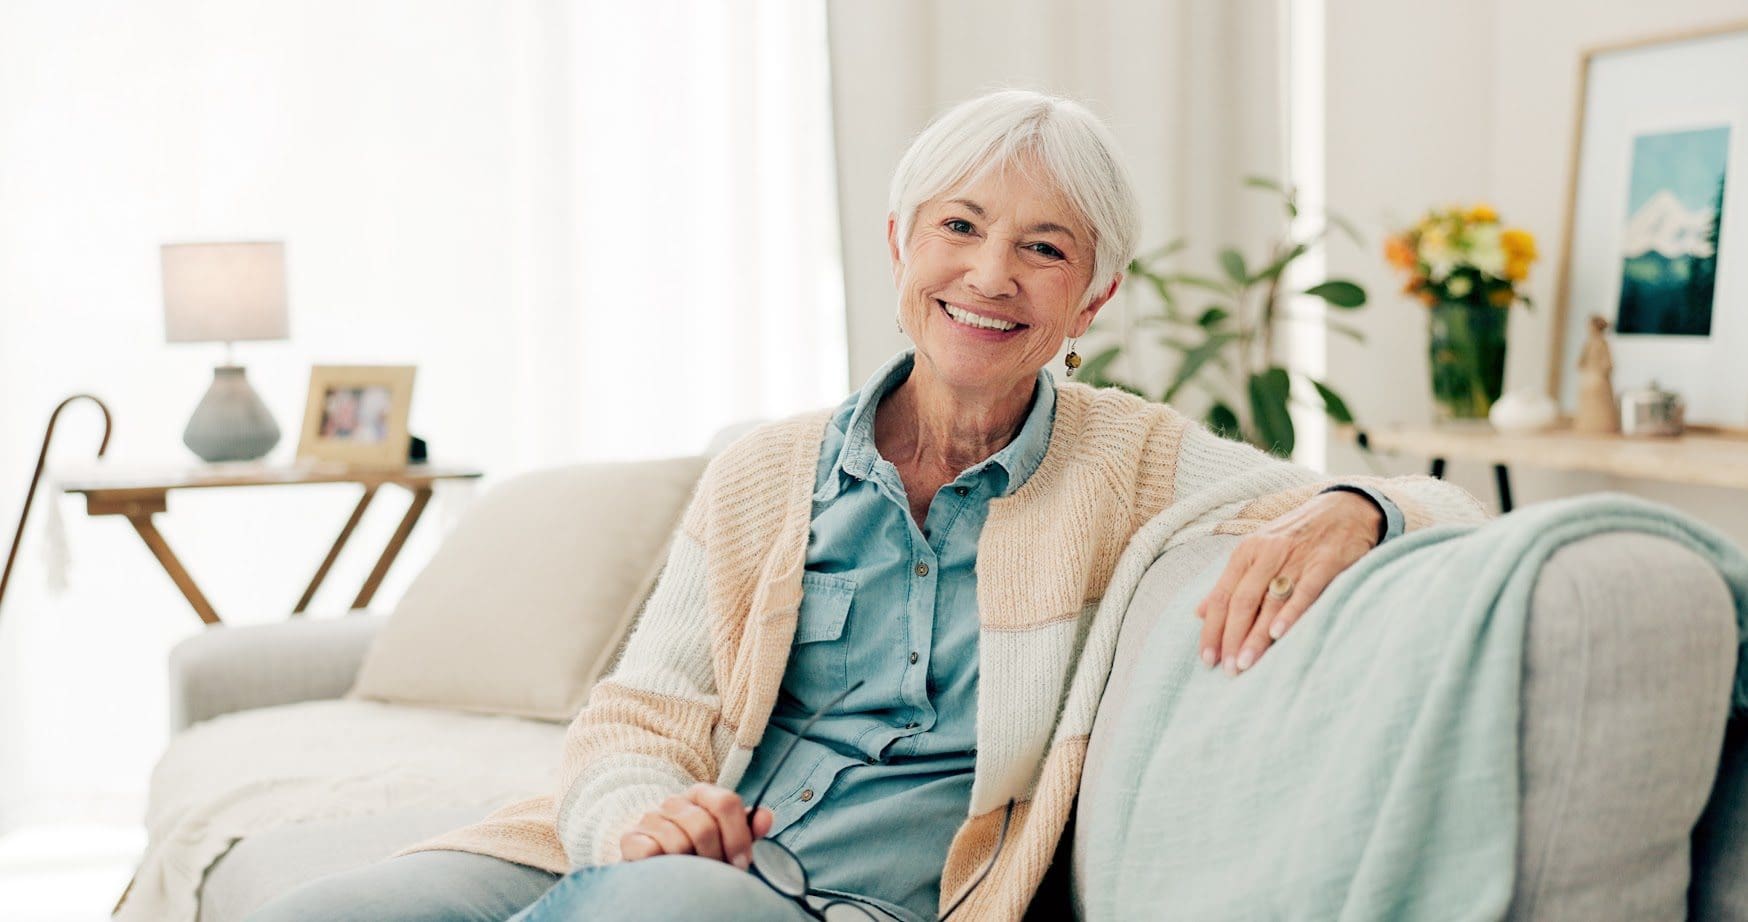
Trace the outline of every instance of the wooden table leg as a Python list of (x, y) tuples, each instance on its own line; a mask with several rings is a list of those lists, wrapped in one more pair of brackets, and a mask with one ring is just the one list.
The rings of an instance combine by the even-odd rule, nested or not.
[(367, 487), (353, 511), (292, 612), (293, 616), (301, 615), (305, 611), (376, 494), (378, 486), (373, 484)]
[(149, 513), (127, 514), (128, 519), (203, 621), (208, 624), (221, 624), (221, 619), (168, 546), (167, 542), (156, 529)]
[(356, 609), (367, 607), (414, 526), (422, 514), (432, 495), (432, 491), (428, 486), (414, 491), (412, 502), (353, 603), (351, 608)]

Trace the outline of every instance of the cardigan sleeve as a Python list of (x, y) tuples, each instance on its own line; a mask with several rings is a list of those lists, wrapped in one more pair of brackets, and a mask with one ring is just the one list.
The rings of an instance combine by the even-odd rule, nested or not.
[(695, 783), (716, 780), (719, 761), (712, 744), (721, 706), (714, 673), (706, 587), (705, 546), (683, 526), (673, 539), (665, 567), (615, 670), (593, 688), (588, 702), (568, 728), (561, 761), (556, 817), (558, 837), (573, 868), (620, 861), (619, 838), (641, 815)]
[(1246, 533), (1304, 504), (1324, 489), (1336, 484), (1361, 486), (1378, 490), (1402, 511), (1404, 532), (1439, 524), (1483, 522), (1488, 517), (1477, 499), (1461, 487), (1425, 476), (1382, 477), (1370, 476), (1326, 477), (1300, 465), (1267, 454), (1245, 443), (1221, 438), (1197, 423), (1184, 427), (1176, 455), (1176, 496), (1188, 496), (1216, 487), (1221, 481), (1240, 477), (1253, 488), (1216, 530), (1226, 533)]

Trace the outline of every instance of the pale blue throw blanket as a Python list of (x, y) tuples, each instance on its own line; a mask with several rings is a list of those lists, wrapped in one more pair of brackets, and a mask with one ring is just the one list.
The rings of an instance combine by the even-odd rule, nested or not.
[[(1130, 698), (1097, 769), (1108, 795), (1082, 807), (1099, 814), (1081, 819), (1117, 833), (1088, 843), (1085, 912), (1089, 919), (1147, 918), (1393, 919), (1499, 918), (1511, 899), (1518, 820), (1518, 734), (1522, 657), (1531, 594), (1541, 565), (1558, 547), (1609, 530), (1645, 532), (1674, 539), (1715, 563), (1736, 603), (1738, 624), (1748, 625), (1748, 558), (1725, 538), (1666, 507), (1618, 494), (1596, 494), (1528, 507), (1484, 525), (1439, 527), (1405, 535), (1373, 551), (1343, 575), (1253, 671), (1235, 680), (1203, 669), (1196, 653), (1200, 627), (1190, 609), (1214, 585), (1224, 558), (1183, 591), (1147, 638), (1126, 693)], [(1733, 692), (1737, 708), (1748, 708), (1748, 673), (1740, 659)]]

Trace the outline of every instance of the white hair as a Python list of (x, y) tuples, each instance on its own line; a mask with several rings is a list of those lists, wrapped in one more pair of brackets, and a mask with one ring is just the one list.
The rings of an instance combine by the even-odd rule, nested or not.
[(1116, 155), (1116, 141), (1107, 127), (1083, 105), (1067, 99), (1026, 90), (1012, 89), (990, 93), (961, 103), (937, 118), (914, 139), (894, 172), (888, 206), (896, 216), (900, 258), (904, 258), (914, 218), (920, 206), (931, 199), (979, 181), (990, 169), (1004, 169), (1034, 159), (1075, 209), (1094, 235), (1095, 252), (1092, 276), (1082, 302), (1083, 306), (1105, 291), (1133, 257), (1139, 232), (1139, 214), (1128, 171)]

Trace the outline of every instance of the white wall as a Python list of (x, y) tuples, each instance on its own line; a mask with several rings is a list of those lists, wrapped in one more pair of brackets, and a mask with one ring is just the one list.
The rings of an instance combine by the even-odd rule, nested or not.
[[(1383, 231), (1404, 225), (1427, 207), (1449, 201), (1489, 200), (1507, 221), (1535, 233), (1542, 255), (1529, 278), (1536, 309), (1513, 313), (1506, 387), (1545, 387), (1581, 54), (1588, 47), (1748, 18), (1745, 0), (1527, 0), (1406, 4), (1377, 0), (1329, 0), (1329, 198), (1367, 230), (1369, 249), (1340, 248), (1332, 253), (1331, 272), (1359, 277), (1373, 294), (1373, 305), (1359, 316), (1371, 339), (1364, 348), (1333, 339), (1330, 366), (1364, 423), (1423, 423), (1430, 418), (1424, 311), (1399, 291), (1403, 280), (1379, 256)], [(1597, 490), (1621, 490), (1672, 504), (1748, 544), (1748, 493), (1517, 467), (1513, 469), (1514, 500), (1520, 504)], [(1488, 467), (1453, 461), (1447, 474), (1491, 504), (1496, 496)], [(1331, 469), (1355, 469), (1361, 462), (1351, 449), (1334, 448)], [(1424, 459), (1397, 458), (1386, 463), (1391, 472), (1424, 471)]]

